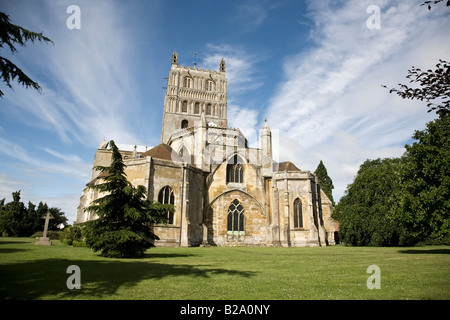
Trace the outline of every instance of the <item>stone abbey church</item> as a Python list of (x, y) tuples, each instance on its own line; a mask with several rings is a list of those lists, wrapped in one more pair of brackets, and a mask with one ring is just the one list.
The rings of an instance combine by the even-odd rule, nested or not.
[[(291, 162), (275, 162), (272, 158), (272, 142), (271, 131), (266, 121), (261, 131), (260, 148), (248, 148), (246, 139), (238, 128), (228, 128), (227, 113), (227, 84), (224, 59), (220, 61), (218, 72), (178, 65), (177, 53), (173, 53), (165, 97), (160, 144), (152, 148), (117, 144), (126, 165), (126, 176), (133, 185), (144, 185), (148, 190), (148, 198), (161, 203), (170, 203), (175, 205), (175, 213), (168, 217), (168, 224), (154, 226), (154, 232), (161, 239), (156, 242), (156, 246), (193, 246), (206, 245), (229, 246), (322, 246), (335, 244), (336, 223), (331, 219), (332, 203), (321, 189), (317, 178), (309, 171), (302, 171)], [(104, 195), (86, 187), (82, 194), (77, 212), (77, 223), (95, 219), (94, 215), (83, 210), (95, 199)], [(103, 141), (94, 155), (94, 166), (110, 166), (112, 154), (107, 141)], [(92, 180), (86, 186), (100, 183), (102, 176), (93, 169)]]

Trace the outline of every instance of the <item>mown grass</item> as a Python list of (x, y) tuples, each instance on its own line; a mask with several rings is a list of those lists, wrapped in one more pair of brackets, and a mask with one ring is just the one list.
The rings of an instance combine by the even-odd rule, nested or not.
[[(242, 299), (247, 300), (272, 299), (279, 300), (320, 299), (450, 299), (450, 246), (439, 246), (404, 248), (349, 247), (341, 246), (306, 248), (243, 247), (229, 248), (220, 247), (198, 248), (154, 248), (149, 250), (143, 259), (111, 259), (98, 256), (88, 248), (65, 246), (54, 240), (52, 246), (34, 246), (34, 239), (20, 238), (0, 238), (0, 299), (181, 299), (185, 300)], [(81, 290), (69, 290), (65, 283), (69, 276), (66, 272), (68, 265), (78, 265), (81, 270)], [(368, 290), (366, 283), (369, 276), (366, 272), (368, 265), (378, 265), (381, 271), (381, 289)]]

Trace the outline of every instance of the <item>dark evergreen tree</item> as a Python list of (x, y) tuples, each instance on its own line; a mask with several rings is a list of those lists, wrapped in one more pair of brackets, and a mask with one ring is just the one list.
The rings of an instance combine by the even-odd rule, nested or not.
[(332, 180), (329, 176), (327, 172), (327, 170), (321, 159), (319, 164), (314, 173), (318, 178), (321, 187), (324, 192), (332, 202), (334, 206), (334, 200), (332, 194), (332, 189), (334, 189), (334, 186)]
[(34, 233), (43, 231), (45, 221), (42, 218), (49, 210), (54, 218), (50, 220), (48, 230), (58, 230), (58, 226), (62, 224), (67, 227), (67, 219), (62, 211), (58, 208), (48, 208), (47, 204), (40, 202), (37, 208), (32, 202), (28, 202), (28, 209), (21, 200), (20, 190), (12, 193), (13, 200), (5, 205), (5, 199), (0, 200), (0, 233), (12, 236), (28, 237)]
[[(9, 47), (10, 51), (13, 53), (17, 52), (16, 45), (24, 46), (27, 41), (35, 42), (36, 40), (41, 41), (54, 43), (50, 39), (46, 37), (41, 33), (32, 32), (22, 27), (12, 24), (9, 19), (8, 15), (0, 11), (0, 49), (5, 46)], [(0, 76), (9, 88), (12, 88), (11, 81), (17, 78), (18, 83), (27, 88), (31, 87), (40, 92), (41, 88), (38, 83), (29, 78), (20, 68), (8, 59), (0, 56)], [(4, 95), (4, 94), (0, 89), (0, 97)]]
[(114, 141), (109, 141), (112, 152), (112, 161), (110, 166), (99, 166), (94, 168), (106, 174), (102, 183), (89, 187), (107, 195), (94, 201), (92, 205), (84, 209), (98, 215), (98, 219), (88, 222), (84, 231), (86, 239), (86, 244), (96, 252), (100, 251), (101, 256), (116, 257), (138, 257), (143, 255), (148, 248), (154, 246), (154, 240), (160, 239), (154, 233), (152, 227), (154, 223), (167, 223), (167, 211), (174, 212), (174, 205), (167, 204), (163, 205), (146, 199), (147, 189), (141, 185), (134, 187), (127, 179), (124, 171), (125, 167), (122, 157)]
[(26, 215), (26, 209), (24, 205), (20, 200), (20, 190), (12, 193), (13, 200), (5, 205), (1, 213), (0, 220), (0, 231), (5, 233), (11, 236), (19, 236), (23, 235), (23, 221)]

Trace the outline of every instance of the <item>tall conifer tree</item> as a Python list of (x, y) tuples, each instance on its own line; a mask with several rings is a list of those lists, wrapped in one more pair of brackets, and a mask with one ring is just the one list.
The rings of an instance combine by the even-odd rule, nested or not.
[(127, 180), (124, 170), (126, 166), (114, 141), (110, 141), (109, 145), (112, 151), (112, 161), (110, 166), (98, 166), (94, 168), (104, 174), (104, 182), (89, 187), (105, 194), (105, 196), (95, 200), (92, 205), (84, 209), (97, 214), (99, 218), (87, 223), (85, 233), (87, 245), (103, 256), (114, 257), (138, 257), (143, 255), (148, 248), (154, 246), (153, 241), (160, 239), (154, 234), (152, 226), (155, 223), (162, 223), (167, 222), (167, 213), (175, 211), (173, 205), (153, 202), (146, 199), (147, 189), (141, 185), (135, 187)]
[(324, 192), (332, 202), (334, 206), (334, 200), (332, 194), (332, 189), (334, 189), (334, 186), (332, 180), (328, 175), (327, 170), (321, 159), (319, 164), (314, 173), (318, 178), (321, 187)]

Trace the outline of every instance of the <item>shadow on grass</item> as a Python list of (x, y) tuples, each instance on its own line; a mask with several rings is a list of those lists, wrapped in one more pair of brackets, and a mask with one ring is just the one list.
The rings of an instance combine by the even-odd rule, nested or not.
[(19, 252), (29, 251), (28, 249), (14, 248), (0, 248), (0, 254), (14, 253)]
[[(0, 299), (38, 299), (47, 296), (59, 299), (85, 299), (89, 298), (96, 299), (113, 298), (119, 288), (124, 287), (132, 287), (144, 280), (157, 280), (167, 277), (176, 277), (183, 276), (203, 278), (209, 278), (218, 275), (226, 275), (234, 277), (252, 277), (256, 272), (241, 271), (218, 268), (210, 268), (206, 266), (198, 266), (168, 264), (146, 261), (78, 261), (62, 259), (46, 259), (21, 263), (0, 265)], [(70, 265), (76, 265), (80, 267), (81, 272), (81, 289), (68, 290), (66, 282), (71, 275), (65, 272)], [(150, 296), (147, 299), (153, 299), (158, 297)], [(133, 299), (133, 297), (121, 297), (127, 299)]]
[(16, 240), (18, 241), (10, 240), (3, 240), (3, 238), (0, 242), (0, 245), (7, 244), (18, 244), (31, 243), (28, 241), (24, 241)]
[(425, 250), (417, 249), (410, 249), (406, 250), (402, 250), (398, 251), (401, 253), (412, 254), (450, 254), (450, 249), (429, 249)]

